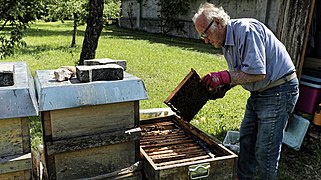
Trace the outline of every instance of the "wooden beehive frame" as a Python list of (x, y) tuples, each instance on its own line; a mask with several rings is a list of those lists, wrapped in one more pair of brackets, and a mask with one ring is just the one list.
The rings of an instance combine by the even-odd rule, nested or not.
[[(177, 116), (170, 116), (166, 118), (158, 118), (149, 120), (145, 120), (141, 122), (142, 133), (140, 150), (142, 154), (153, 167), (155, 170), (173, 168), (171, 167), (183, 166), (206, 162), (213, 161), (219, 159), (230, 158), (235, 155), (228, 150), (222, 146), (218, 144), (204, 133), (188, 123), (179, 119)], [(170, 156), (168, 156), (168, 160), (161, 163), (157, 163), (158, 156), (152, 156), (158, 153), (163, 153), (160, 151), (156, 151), (155, 147), (161, 146), (164, 149), (170, 150), (172, 148), (168, 146), (175, 144), (181, 144), (183, 147), (185, 142), (187, 146), (188, 145), (192, 145), (190, 147), (198, 152), (198, 154), (190, 154), (190, 157), (185, 159), (184, 158), (180, 159), (179, 156), (171, 156), (174, 160), (172, 161)], [(155, 142), (149, 143), (147, 142), (153, 141), (152, 138), (148, 138), (148, 135), (145, 136), (144, 133), (146, 134), (151, 133), (157, 134), (161, 135), (156, 137)], [(179, 154), (183, 157), (184, 152), (179, 152), (180, 150), (176, 151), (176, 155)], [(164, 134), (170, 134), (174, 136), (174, 137), (167, 136)], [(154, 129), (157, 130), (153, 132), (148, 130)], [(171, 130), (174, 125), (175, 127), (174, 131)], [(163, 143), (162, 140), (168, 141), (167, 142)], [(176, 136), (178, 132), (180, 135)], [(165, 137), (159, 137), (165, 135)], [(154, 153), (151, 152), (154, 150)], [(182, 139), (175, 139), (180, 138)]]
[(209, 93), (202, 82), (200, 77), (194, 69), (191, 69), (191, 70), (188, 74), (180, 83), (174, 90), (166, 99), (164, 102), (166, 104), (179, 116), (184, 120), (190, 122), (193, 118), (198, 112), (206, 103), (209, 99)]

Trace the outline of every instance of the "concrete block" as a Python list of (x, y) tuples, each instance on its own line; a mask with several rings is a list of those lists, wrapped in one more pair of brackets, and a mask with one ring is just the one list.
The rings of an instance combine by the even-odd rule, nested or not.
[(0, 86), (10, 86), (14, 85), (14, 64), (10, 64), (11, 63), (7, 64), (1, 64), (0, 67)]
[(104, 80), (122, 80), (123, 78), (123, 71), (124, 71), (122, 67), (116, 64), (108, 64), (104, 65), (86, 66), (76, 66), (76, 71), (77, 77), (80, 82), (88, 82)]
[(55, 80), (60, 82), (62, 81), (69, 80), (72, 76), (73, 74), (74, 73), (65, 68), (59, 68), (55, 70), (54, 73), (54, 79), (57, 79)]
[(104, 59), (96, 59), (86, 60), (84, 61), (84, 65), (92, 66), (93, 65), (102, 65), (111, 64), (115, 64), (119, 65), (123, 67), (124, 71), (126, 70), (126, 60), (115, 60), (107, 58), (102, 58)]

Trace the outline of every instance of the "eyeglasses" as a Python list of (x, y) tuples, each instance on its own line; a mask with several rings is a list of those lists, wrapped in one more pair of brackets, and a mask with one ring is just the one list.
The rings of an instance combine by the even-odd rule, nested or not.
[(203, 39), (207, 38), (208, 37), (208, 33), (207, 35), (206, 33), (211, 26), (214, 22), (214, 20), (212, 20), (205, 30), (203, 31), (205, 32), (200, 33), (200, 38)]

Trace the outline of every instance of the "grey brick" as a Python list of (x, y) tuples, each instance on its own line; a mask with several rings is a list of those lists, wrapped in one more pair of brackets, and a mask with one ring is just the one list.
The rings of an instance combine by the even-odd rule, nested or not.
[(77, 78), (82, 82), (87, 82), (105, 80), (122, 80), (123, 78), (123, 71), (124, 71), (122, 67), (116, 64), (108, 64), (104, 65), (84, 66), (76, 66), (76, 70)]
[(1, 64), (0, 67), (0, 86), (10, 86), (14, 85), (14, 64)]
[(59, 68), (55, 70), (54, 73), (54, 79), (59, 82), (65, 81), (71, 79), (69, 78), (73, 77), (73, 72), (69, 70), (66, 68)]
[(93, 65), (102, 65), (111, 64), (115, 64), (119, 65), (123, 67), (124, 71), (126, 70), (126, 60), (117, 60), (106, 58), (102, 58), (104, 59), (96, 59), (86, 60), (84, 61), (84, 65), (92, 66)]

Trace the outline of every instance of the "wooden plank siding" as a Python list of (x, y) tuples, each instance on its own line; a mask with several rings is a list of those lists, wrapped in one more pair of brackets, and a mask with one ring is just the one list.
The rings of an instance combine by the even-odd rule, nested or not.
[(314, 5), (314, 0), (309, 1), (295, 0), (284, 0), (281, 5), (277, 29), (276, 34), (281, 42), (283, 42), (287, 49), (297, 69), (297, 73), (300, 77), (302, 70), (305, 52), (306, 43), (309, 30), (311, 15), (309, 12), (312, 12), (311, 9)]

